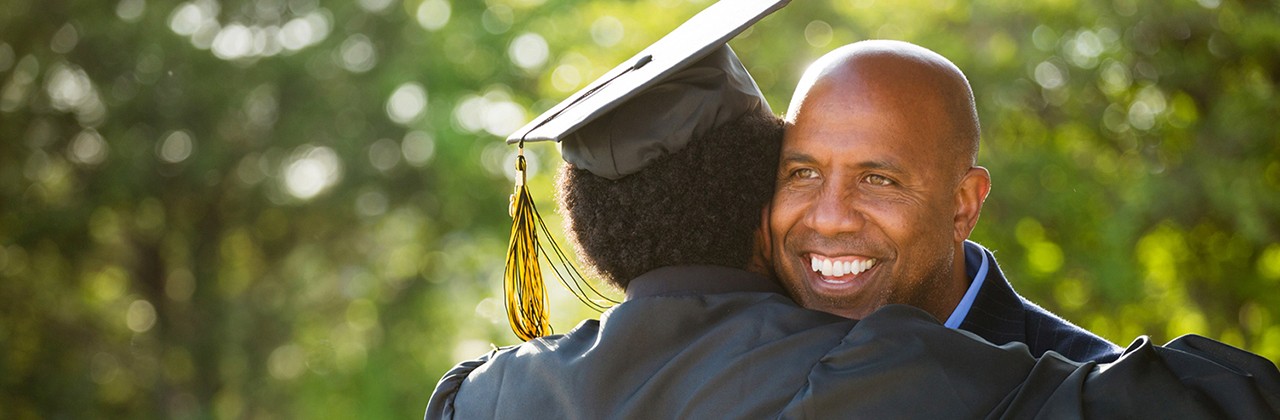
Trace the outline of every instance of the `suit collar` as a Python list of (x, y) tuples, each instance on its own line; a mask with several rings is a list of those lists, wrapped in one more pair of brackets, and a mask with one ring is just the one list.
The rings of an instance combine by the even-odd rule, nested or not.
[(1001, 344), (1013, 341), (1026, 342), (1025, 330), (1025, 309), (1021, 300), (1003, 274), (992, 252), (972, 241), (964, 241), (966, 274), (974, 277), (985, 253), (990, 264), (984, 282), (975, 299), (971, 311), (961, 325), (961, 329), (975, 333), (996, 344)]

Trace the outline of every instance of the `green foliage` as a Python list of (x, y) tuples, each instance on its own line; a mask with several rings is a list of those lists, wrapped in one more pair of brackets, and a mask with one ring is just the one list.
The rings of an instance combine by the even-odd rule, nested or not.
[[(457, 360), (512, 342), (499, 299), (513, 149), (499, 139), (706, 6), (709, 1), (437, 0), (318, 2), (313, 0), (197, 1), (181, 3), (10, 0), (0, 4), (0, 368), (0, 409), (7, 418), (254, 418), (283, 417), (386, 418), (419, 416), (436, 379)], [(1162, 341), (1187, 333), (1207, 334), (1280, 361), (1280, 131), (1275, 130), (1280, 78), (1280, 9), (1270, 2), (1098, 0), (1000, 1), (797, 1), (732, 41), (778, 112), (783, 112), (797, 79), (809, 61), (841, 44), (869, 38), (898, 38), (927, 46), (954, 60), (971, 78), (985, 130), (981, 163), (992, 171), (994, 186), (974, 238), (996, 251), (1004, 270), (1025, 296), (1121, 344), (1142, 333)], [(558, 156), (550, 145), (531, 145), (532, 191), (548, 193)], [(553, 324), (564, 330), (591, 314), (553, 285)], [(554, 220), (549, 193), (541, 212)]]

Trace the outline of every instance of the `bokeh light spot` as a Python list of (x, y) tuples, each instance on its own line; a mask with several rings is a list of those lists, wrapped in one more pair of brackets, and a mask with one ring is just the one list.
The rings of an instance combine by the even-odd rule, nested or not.
[(418, 6), (416, 13), (416, 19), (420, 26), (429, 31), (436, 31), (442, 28), (449, 22), (451, 15), (451, 5), (445, 0), (426, 0)]
[(182, 4), (175, 9), (170, 16), (169, 22), (169, 26), (172, 31), (178, 35), (187, 36), (193, 35), (200, 27), (205, 18), (200, 7), (192, 3), (188, 2)]
[(376, 65), (377, 59), (377, 55), (374, 46), (368, 37), (362, 34), (356, 34), (347, 38), (341, 45), (339, 56), (341, 65), (346, 69), (354, 73), (361, 73), (369, 71)]
[(303, 17), (292, 19), (286, 23), (276, 35), (281, 46), (286, 49), (295, 51), (320, 42), (328, 36), (331, 26), (326, 15), (318, 12), (312, 12)]
[(106, 159), (108, 152), (108, 148), (107, 144), (103, 138), (96, 130), (91, 129), (87, 129), (80, 132), (69, 145), (69, 156), (72, 161), (85, 165), (96, 165), (102, 163)]
[(92, 275), (87, 283), (87, 290), (92, 299), (98, 302), (105, 303), (111, 302), (123, 296), (127, 287), (128, 279), (126, 274), (119, 267), (109, 266)]
[(360, 215), (368, 217), (378, 216), (385, 213), (389, 204), (386, 195), (379, 191), (366, 191), (358, 196), (356, 202), (356, 210)]
[(406, 162), (415, 167), (421, 167), (429, 163), (434, 155), (435, 147), (435, 139), (430, 133), (422, 131), (411, 131), (405, 135), (401, 145), (401, 150)]
[(156, 324), (156, 312), (154, 307), (150, 302), (140, 299), (132, 302), (129, 306), (126, 315), (126, 323), (129, 329), (137, 333), (142, 333), (150, 330)]
[(316, 147), (308, 145), (299, 148), (284, 166), (284, 185), (289, 194), (300, 199), (309, 200), (337, 183), (341, 177), (341, 164), (335, 152), (327, 147)]
[(812, 46), (821, 48), (826, 46), (833, 40), (833, 31), (831, 26), (823, 20), (815, 20), (807, 24), (804, 30), (804, 35), (807, 43)]
[(1107, 61), (1101, 68), (1099, 80), (1099, 88), (1110, 95), (1119, 95), (1128, 89), (1132, 83), (1131, 75), (1127, 68), (1122, 64), (1116, 61)]
[(1096, 66), (1098, 62), (1098, 57), (1105, 51), (1105, 47), (1103, 40), (1093, 31), (1086, 30), (1078, 32), (1075, 37), (1069, 40), (1065, 46), (1065, 54), (1071, 62), (1073, 64), (1081, 68), (1092, 68)]
[(0, 42), (0, 71), (6, 71), (12, 67), (14, 63), (15, 55), (14, 51), (11, 46), (4, 42)]
[(1062, 250), (1057, 244), (1046, 241), (1040, 241), (1031, 245), (1027, 250), (1027, 256), (1029, 265), (1032, 270), (1038, 274), (1045, 275), (1051, 274), (1057, 272), (1062, 266), (1064, 262), (1064, 258)]
[(158, 157), (163, 161), (169, 163), (178, 163), (187, 159), (192, 153), (194, 146), (194, 141), (190, 133), (184, 130), (178, 130), (168, 133), (158, 146), (157, 151)]
[(1061, 68), (1049, 61), (1043, 61), (1035, 67), (1034, 76), (1035, 81), (1045, 89), (1053, 90), (1062, 87), (1066, 82), (1066, 76)]
[(31, 55), (27, 55), (17, 63), (9, 79), (0, 92), (0, 111), (12, 112), (25, 104), (29, 90), (39, 71), (40, 65), (38, 59)]
[(454, 111), (454, 120), (464, 131), (475, 132), (483, 130), (495, 136), (506, 136), (527, 122), (527, 118), (523, 107), (511, 101), (509, 95), (500, 89), (496, 89), (488, 92), (482, 97), (470, 95), (463, 98)]
[(484, 116), (484, 126), (486, 131), (493, 135), (505, 137), (516, 130), (526, 122), (525, 110), (519, 105), (509, 101), (498, 101), (490, 104), (487, 111)]
[(46, 89), (51, 103), (55, 109), (62, 111), (71, 111), (83, 106), (89, 99), (92, 92), (92, 85), (86, 73), (81, 68), (59, 63), (51, 67)]
[(347, 324), (355, 331), (367, 331), (377, 326), (379, 317), (377, 307), (369, 299), (354, 299), (348, 306), (346, 313)]
[(611, 47), (619, 43), (623, 38), (625, 34), (625, 29), (623, 23), (613, 16), (602, 16), (593, 22), (590, 30), (593, 41), (598, 45), (602, 47)]
[(1059, 41), (1059, 35), (1053, 29), (1043, 25), (1038, 25), (1032, 32), (1032, 41), (1036, 48), (1042, 51), (1051, 51), (1055, 49)]
[(394, 168), (399, 162), (401, 157), (400, 146), (396, 141), (384, 138), (376, 141), (370, 145), (368, 153), (370, 164), (379, 171), (386, 172)]
[(425, 112), (427, 105), (427, 92), (423, 86), (415, 82), (409, 82), (401, 85), (393, 92), (388, 101), (386, 107), (386, 111), (391, 120), (400, 124), (407, 124), (414, 121)]
[(1262, 278), (1274, 283), (1280, 280), (1280, 244), (1270, 244), (1262, 253), (1257, 262), (1257, 271)]
[(386, 10), (388, 6), (392, 3), (392, 0), (358, 0), (358, 3), (362, 9), (372, 13), (380, 13)]
[(505, 5), (496, 3), (491, 3), (481, 15), (481, 26), (488, 32), (495, 35), (504, 33), (510, 29), (514, 22), (514, 14), (511, 8)]
[(170, 272), (166, 279), (165, 288), (166, 296), (175, 301), (180, 302), (184, 302), (189, 301), (196, 289), (196, 281), (192, 273), (183, 267)]
[(508, 52), (512, 62), (518, 66), (527, 70), (533, 70), (539, 68), (547, 61), (549, 54), (549, 48), (545, 40), (539, 35), (535, 33), (525, 33), (516, 37), (510, 45)]
[(240, 24), (231, 24), (221, 29), (213, 40), (212, 51), (216, 57), (226, 60), (236, 59), (248, 56), (252, 50), (253, 46), (253, 32), (247, 27)]
[(287, 344), (274, 349), (268, 359), (268, 370), (272, 377), (281, 380), (287, 380), (296, 378), (304, 372), (306, 365), (306, 354), (300, 346), (293, 344)]
[(118, 17), (126, 22), (135, 23), (140, 19), (145, 11), (146, 5), (145, 0), (121, 0), (117, 5), (115, 12)]
[(551, 76), (551, 81), (553, 86), (557, 91), (564, 92), (571, 92), (578, 88), (582, 82), (581, 74), (577, 67), (567, 64), (563, 64), (556, 67)]
[(114, 381), (120, 374), (120, 368), (119, 363), (115, 357), (108, 353), (102, 352), (98, 352), (91, 358), (89, 373), (92, 380), (99, 384), (108, 384)]
[(65, 54), (71, 51), (78, 43), (79, 39), (79, 35), (74, 25), (68, 23), (56, 32), (51, 40), (50, 48), (54, 53)]

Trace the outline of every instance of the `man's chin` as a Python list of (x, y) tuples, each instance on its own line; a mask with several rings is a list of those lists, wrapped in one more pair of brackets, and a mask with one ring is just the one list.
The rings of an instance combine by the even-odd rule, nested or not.
[(858, 308), (851, 308), (845, 305), (827, 303), (809, 306), (806, 305), (806, 308), (828, 313), (845, 318), (857, 320), (863, 318), (872, 311), (870, 310), (861, 310)]
[(877, 306), (858, 301), (851, 296), (828, 296), (816, 294), (811, 290), (806, 290), (803, 298), (797, 299), (797, 303), (808, 309), (824, 312), (850, 319), (861, 319), (875, 310)]

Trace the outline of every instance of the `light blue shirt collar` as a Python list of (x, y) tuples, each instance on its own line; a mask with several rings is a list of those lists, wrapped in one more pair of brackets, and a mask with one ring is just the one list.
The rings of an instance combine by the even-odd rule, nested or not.
[[(960, 302), (944, 324), (947, 328), (956, 329), (960, 327), (970, 310), (987, 274), (989, 265), (989, 259), (986, 253), (979, 245), (977, 251), (981, 257), (981, 262), (977, 271), (968, 289)], [(971, 243), (966, 241), (964, 245), (966, 246)]]

